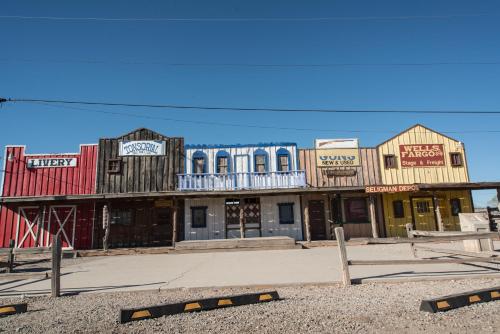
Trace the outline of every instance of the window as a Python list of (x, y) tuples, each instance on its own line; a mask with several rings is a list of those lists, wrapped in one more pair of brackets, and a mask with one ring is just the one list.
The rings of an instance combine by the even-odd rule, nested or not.
[(193, 168), (193, 173), (196, 174), (201, 174), (206, 173), (206, 156), (204, 153), (200, 151), (196, 151), (192, 156)]
[(277, 152), (277, 163), (278, 171), (281, 172), (286, 172), (290, 170), (290, 155), (289, 151), (283, 148), (280, 148)]
[(401, 200), (395, 200), (397, 201), (393, 201), (393, 210), (394, 218), (405, 218), (404, 207), (403, 201)]
[(450, 153), (450, 156), (451, 166), (455, 167), (459, 167), (463, 165), (462, 156), (462, 154), (458, 152), (452, 152), (454, 153)]
[(452, 198), (450, 201), (451, 211), (452, 216), (458, 216), (460, 212), (462, 212), (461, 208), (461, 204), (460, 199), (456, 198)]
[(254, 156), (254, 171), (258, 173), (264, 173), (268, 172), (268, 154), (265, 150), (261, 149), (259, 149), (255, 151)]
[(384, 165), (385, 169), (390, 169), (395, 168), (397, 167), (396, 162), (396, 156), (394, 155), (384, 155)]
[(279, 205), (278, 203), (279, 213), (279, 223), (282, 224), (294, 224), (294, 212), (293, 207), (294, 209), (294, 203), (280, 203)]
[(111, 211), (110, 219), (110, 223), (114, 225), (126, 225), (124, 226), (132, 225), (132, 210), (128, 209), (129, 210), (116, 209)]
[(345, 219), (346, 223), (365, 223), (369, 222), (368, 213), (367, 202), (365, 198), (346, 198), (343, 202), (344, 207)]
[(107, 162), (107, 172), (110, 173), (120, 173), (121, 171), (121, 159), (109, 159)]
[(430, 212), (430, 208), (429, 203), (428, 201), (417, 201), (416, 203), (416, 207), (417, 213), (421, 214), (425, 213), (429, 213)]
[(191, 227), (194, 228), (206, 228), (207, 208), (206, 206), (200, 207), (191, 207)]
[(219, 151), (216, 156), (216, 173), (221, 174), (227, 174), (230, 172), (229, 163), (229, 155), (230, 154), (225, 151)]

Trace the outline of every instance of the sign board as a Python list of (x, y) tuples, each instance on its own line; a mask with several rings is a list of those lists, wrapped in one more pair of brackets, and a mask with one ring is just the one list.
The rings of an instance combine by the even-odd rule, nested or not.
[(357, 172), (356, 171), (355, 169), (327, 169), (326, 172), (327, 177), (330, 177), (355, 176)]
[(27, 168), (44, 168), (65, 167), (77, 167), (77, 158), (73, 157), (74, 158), (31, 158), (27, 159)]
[(360, 166), (359, 152), (359, 148), (341, 148), (337, 149), (316, 149), (316, 161), (317, 167), (323, 167)]
[(342, 148), (358, 148), (358, 139), (354, 139), (350, 138), (352, 139), (316, 139), (315, 142), (315, 148), (318, 149)]
[(445, 165), (445, 160), (444, 153), (443, 144), (419, 144), (413, 145), (399, 145), (400, 153), (401, 166), (404, 168), (419, 167), (441, 167)]
[(168, 207), (173, 207), (173, 200), (163, 199), (159, 199), (161, 200), (156, 200), (154, 203), (155, 207), (159, 207), (163, 208)]
[(165, 155), (165, 148), (166, 146), (165, 141), (143, 140), (137, 141), (119, 141), (119, 156), (156, 156)]
[(387, 193), (408, 192), (415, 192), (419, 191), (419, 189), (418, 185), (414, 184), (412, 185), (387, 185), (373, 186), (369, 186), (365, 187), (365, 192), (368, 193)]

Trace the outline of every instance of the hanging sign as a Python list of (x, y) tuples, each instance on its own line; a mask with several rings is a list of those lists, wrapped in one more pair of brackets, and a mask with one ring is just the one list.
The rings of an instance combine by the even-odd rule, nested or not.
[(326, 172), (327, 177), (334, 177), (351, 176), (355, 176), (357, 173), (358, 172), (354, 169), (327, 169)]
[(173, 207), (173, 200), (165, 199), (159, 199), (154, 202), (155, 207), (159, 207), (163, 208), (168, 207)]
[(354, 139), (350, 138), (351, 139), (316, 139), (315, 142), (315, 148), (318, 149), (342, 148), (358, 148), (358, 139)]
[(316, 159), (317, 167), (329, 167), (352, 166), (360, 166), (359, 149), (355, 148), (340, 148), (338, 149), (316, 149)]
[(119, 156), (156, 156), (165, 155), (165, 141), (141, 140), (137, 141), (121, 141), (119, 144)]
[(387, 193), (408, 192), (415, 192), (419, 191), (419, 187), (415, 184), (410, 184), (412, 185), (387, 185), (373, 186), (369, 186), (365, 187), (365, 192), (368, 193)]
[(76, 167), (77, 165), (77, 158), (29, 158), (31, 159), (27, 159), (27, 168), (43, 168), (64, 167)]
[(445, 161), (444, 154), (443, 144), (418, 144), (416, 145), (399, 145), (400, 153), (401, 166), (404, 168), (419, 167), (441, 167), (445, 165)]

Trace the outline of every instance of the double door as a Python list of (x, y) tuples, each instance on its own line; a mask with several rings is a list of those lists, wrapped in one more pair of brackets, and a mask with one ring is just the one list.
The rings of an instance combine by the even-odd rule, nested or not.
[[(226, 223), (226, 238), (255, 237), (261, 237), (261, 223), (260, 198), (245, 198), (243, 199), (227, 199), (225, 203)], [(241, 229), (240, 221), (242, 220), (243, 226), (243, 232)], [(244, 235), (241, 235), (242, 231)]]

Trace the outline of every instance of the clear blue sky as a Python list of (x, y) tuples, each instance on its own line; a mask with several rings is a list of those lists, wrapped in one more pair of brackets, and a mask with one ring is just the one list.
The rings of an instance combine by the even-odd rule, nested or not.
[[(290, 1), (86, 1), (3, 1), (0, 15), (125, 18), (130, 17), (211, 18), (247, 18), (418, 16), (481, 15), (473, 17), (426, 18), (390, 20), (364, 20), (241, 22), (124, 22), (0, 19), (0, 96), (15, 97), (127, 102), (297, 108), (376, 109), (406, 110), (419, 109), (500, 110), (500, 65), (392, 66), (286, 67), (172, 67), (164, 63), (256, 63), (279, 64), (468, 62), (485, 62), (500, 61), (500, 2), (494, 1)], [(314, 138), (359, 137), (362, 145), (371, 146), (418, 122), (440, 131), (499, 130), (500, 116), (371, 115), (207, 112), (203, 111), (169, 111), (116, 108), (110, 110), (178, 119), (320, 129), (332, 131), (299, 131), (217, 126), (99, 114), (31, 104), (7, 104), (0, 109), (1, 124), (0, 144), (26, 144), (31, 153), (77, 151), (79, 143), (94, 143), (102, 136), (115, 136), (143, 126), (174, 136), (184, 136), (187, 143), (245, 143), (271, 141), (293, 141), (304, 147), (312, 146)], [(475, 181), (500, 180), (500, 133), (451, 134), (466, 144), (471, 177)], [(494, 196), (492, 191), (475, 197), (477, 205)], [(377, 132), (345, 133), (339, 130), (368, 130)]]

